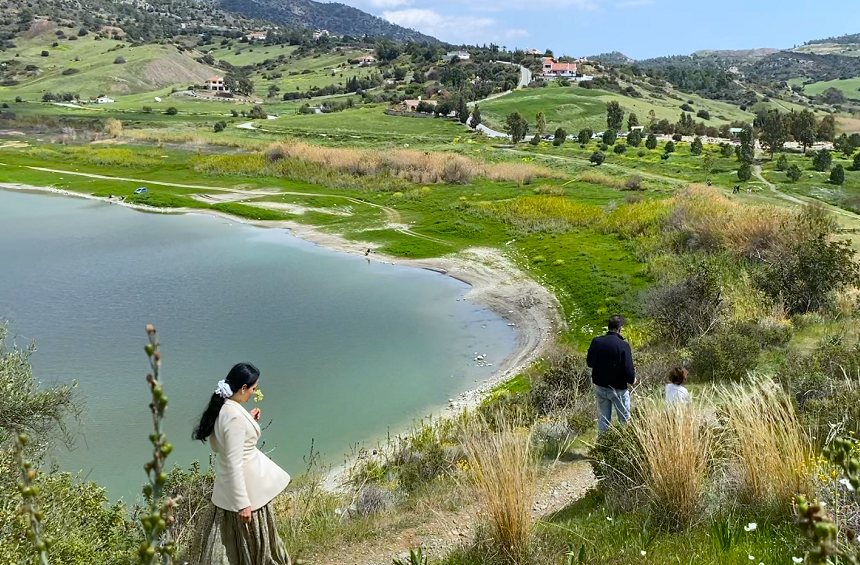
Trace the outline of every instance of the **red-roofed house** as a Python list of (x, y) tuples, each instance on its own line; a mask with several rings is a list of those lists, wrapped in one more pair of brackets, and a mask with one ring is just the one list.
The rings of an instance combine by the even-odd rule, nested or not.
[(212, 76), (207, 79), (206, 84), (206, 89), (212, 91), (219, 91), (224, 92), (229, 91), (225, 84), (224, 77), (218, 76)]
[(542, 73), (544, 77), (576, 77), (577, 67), (576, 63), (557, 63), (553, 57), (544, 57)]

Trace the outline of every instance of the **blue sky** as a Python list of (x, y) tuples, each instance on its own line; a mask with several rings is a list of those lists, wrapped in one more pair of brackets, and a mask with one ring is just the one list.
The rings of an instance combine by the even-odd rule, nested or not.
[(855, 0), (578, 0), (339, 0), (398, 24), (415, 29), (452, 43), (495, 43), (509, 47), (551, 49), (558, 55), (584, 56), (616, 50), (634, 58), (690, 53), (700, 49), (738, 49), (758, 47), (790, 48), (807, 40), (860, 32), (860, 2)]

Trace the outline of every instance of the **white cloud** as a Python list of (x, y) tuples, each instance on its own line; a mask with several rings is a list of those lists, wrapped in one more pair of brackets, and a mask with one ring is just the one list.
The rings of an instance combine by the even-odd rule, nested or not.
[(369, 4), (374, 7), (379, 8), (394, 8), (402, 6), (410, 5), (412, 2), (412, 0), (369, 0)]
[(429, 9), (411, 8), (407, 9), (383, 12), (383, 17), (390, 22), (405, 27), (411, 28), (451, 43), (481, 43), (493, 41), (522, 38), (528, 36), (528, 31), (521, 29), (500, 29), (498, 21), (488, 17), (444, 15)]
[(653, 5), (655, 0), (626, 0), (616, 3), (616, 7), (622, 8), (629, 7), (639, 7)]

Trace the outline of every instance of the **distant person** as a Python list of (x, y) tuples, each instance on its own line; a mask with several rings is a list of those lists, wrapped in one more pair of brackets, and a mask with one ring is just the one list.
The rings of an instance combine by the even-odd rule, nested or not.
[(193, 439), (205, 442), (211, 438), (211, 448), (217, 455), (218, 466), (211, 501), (198, 523), (191, 549), (190, 562), (196, 565), (288, 565), (289, 559), (285, 547), (279, 536), (271, 501), (289, 485), (290, 476), (256, 447), (261, 431), (257, 421), (260, 417), (260, 410), (256, 408), (249, 413), (240, 405), (254, 396), (259, 378), (259, 371), (251, 364), (241, 363), (234, 366), (224, 380), (220, 381), (193, 434)]
[(688, 371), (682, 367), (676, 367), (670, 372), (669, 377), (670, 382), (666, 384), (665, 391), (665, 401), (667, 405), (675, 403), (689, 403), (691, 399), (689, 392), (684, 386), (688, 377)]
[(608, 334), (592, 339), (587, 355), (587, 364), (592, 370), (592, 378), (598, 403), (598, 430), (601, 435), (611, 424), (613, 407), (617, 415), (618, 421), (624, 425), (630, 418), (630, 400), (628, 385), (636, 384), (636, 378), (631, 349), (620, 333), (627, 322), (623, 315), (614, 315), (608, 320)]

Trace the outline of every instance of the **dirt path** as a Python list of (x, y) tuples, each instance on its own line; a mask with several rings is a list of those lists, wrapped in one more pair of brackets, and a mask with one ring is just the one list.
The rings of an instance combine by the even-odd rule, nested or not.
[[(475, 527), (482, 521), (482, 509), (476, 504), (472, 504), (454, 512), (440, 512), (432, 519), (418, 526), (408, 527), (396, 532), (385, 534), (383, 538), (345, 545), (322, 555), (313, 556), (311, 562), (317, 565), (390, 565), (394, 557), (407, 555), (410, 548), (420, 547), (433, 559), (437, 559), (458, 545), (472, 540), (475, 534)], [(597, 483), (587, 461), (580, 460), (570, 463), (557, 462), (539, 481), (538, 491), (533, 508), (533, 517), (537, 520), (561, 509), (581, 497)]]
[(368, 206), (381, 210), (385, 213), (389, 227), (402, 234), (444, 245), (451, 245), (443, 240), (415, 232), (405, 224), (399, 211), (395, 209), (356, 198), (343, 195), (289, 191), (284, 190), (268, 191), (257, 190), (253, 191), (217, 186), (181, 184), (168, 182), (89, 173), (31, 166), (27, 166), (28, 169), (59, 174), (64, 174), (96, 179), (181, 188), (249, 195), (250, 199), (267, 196), (288, 195), (326, 197), (341, 199), (360, 205)]
[(796, 204), (807, 204), (804, 201), (792, 196), (783, 193), (777, 189), (775, 185), (767, 180), (762, 173), (762, 167), (759, 165), (755, 165), (754, 170), (754, 175), (769, 188), (772, 195), (778, 198), (786, 200)]

